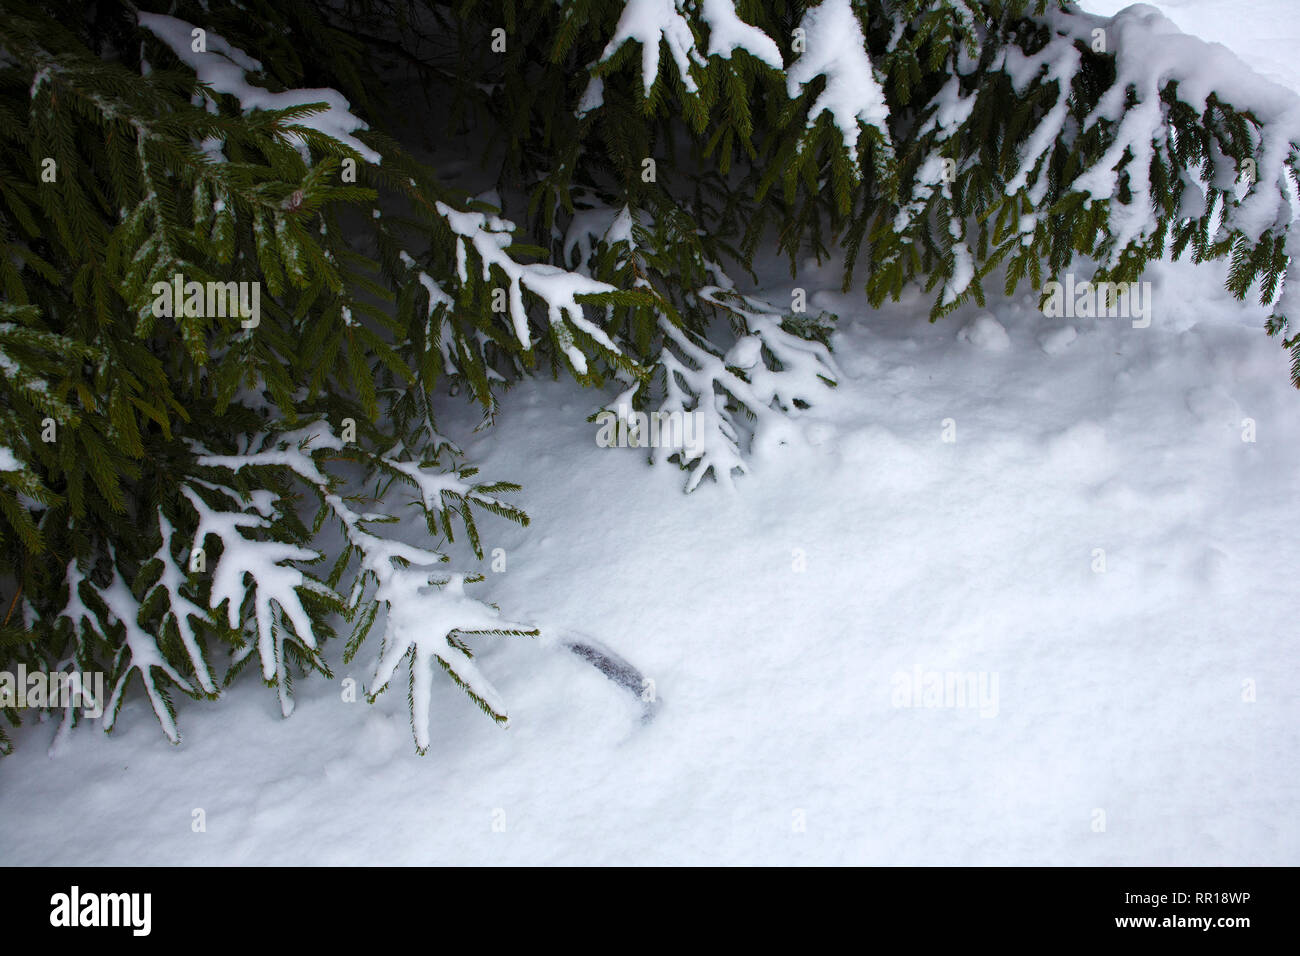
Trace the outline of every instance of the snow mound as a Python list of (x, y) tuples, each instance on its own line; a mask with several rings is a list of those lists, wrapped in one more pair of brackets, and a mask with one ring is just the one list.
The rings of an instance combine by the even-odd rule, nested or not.
[(986, 351), (1000, 352), (1009, 349), (1011, 343), (1005, 328), (991, 313), (986, 312), (977, 316), (958, 332), (958, 339)]

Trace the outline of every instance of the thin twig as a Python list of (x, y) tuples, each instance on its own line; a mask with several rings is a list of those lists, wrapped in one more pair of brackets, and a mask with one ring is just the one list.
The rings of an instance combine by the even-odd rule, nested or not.
[(3, 626), (8, 626), (9, 621), (21, 595), (23, 588), (21, 583), (20, 583), (3, 622)]

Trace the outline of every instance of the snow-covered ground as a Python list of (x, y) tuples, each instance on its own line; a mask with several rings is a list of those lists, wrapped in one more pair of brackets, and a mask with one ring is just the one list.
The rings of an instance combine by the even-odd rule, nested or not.
[[(512, 727), (500, 730), (448, 684), (433, 702), (433, 745), (425, 758), (413, 754), (403, 686), (371, 705), (342, 701), (341, 680), (368, 678), (373, 658), (336, 665), (336, 681), (300, 680), (294, 717), (281, 721), (274, 693), (241, 679), (218, 705), (180, 702), (181, 747), (167, 745), (145, 701), (130, 700), (110, 738), (84, 728), (51, 760), (51, 725), (23, 727), (15, 756), (0, 761), (0, 861), (7, 863), (543, 863), (1294, 864), (1300, 861), (1300, 655), (1294, 625), (1300, 544), (1300, 394), (1288, 386), (1287, 354), (1261, 332), (1264, 310), (1222, 292), (1223, 265), (1153, 267), (1151, 327), (1120, 319), (1045, 319), (1027, 294), (928, 325), (925, 296), (871, 312), (858, 294), (842, 296), (835, 264), (799, 276), (814, 305), (837, 311), (841, 386), (800, 420), (808, 445), (755, 461), (733, 496), (712, 485), (683, 497), (681, 472), (648, 469), (636, 450), (598, 449), (589, 415), (597, 398), (570, 383), (528, 382), (509, 393), (496, 427), (474, 436), (469, 413), (451, 428), (486, 476), (521, 480), (531, 528), (484, 521), (485, 546), (505, 548), (508, 568), (480, 588), (511, 617), (596, 636), (651, 677), (662, 705), (644, 722), (640, 702), (549, 638), (475, 639), (481, 665), (510, 705)], [(1289, 51), (1300, 39), (1283, 1), (1234, 7), (1195, 2), (1161, 4), (1183, 28), (1229, 44), (1300, 89)], [(923, 706), (929, 680), (970, 675), (978, 692), (965, 706)], [(789, 294), (773, 266), (772, 301)], [(193, 832), (194, 810), (204, 810), (206, 832)]]

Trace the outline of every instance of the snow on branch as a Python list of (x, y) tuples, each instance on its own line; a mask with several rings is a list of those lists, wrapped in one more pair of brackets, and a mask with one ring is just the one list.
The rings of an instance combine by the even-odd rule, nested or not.
[(450, 516), (453, 511), (459, 514), (469, 535), (471, 545), (476, 555), (481, 556), (482, 552), (476, 526), (469, 506), (474, 505), (498, 515), (527, 524), (527, 518), (522, 512), (490, 493), (502, 490), (517, 490), (518, 486), (509, 483), (479, 484), (465, 480), (476, 474), (477, 469), (431, 471), (427, 464), (384, 457), (379, 460), (382, 468), (396, 473), (418, 490), (421, 504), (429, 520), (430, 530), (434, 528), (436, 519), (441, 518), (443, 531), (450, 541), (454, 539)]
[[(802, 435), (793, 419), (800, 409), (824, 395), (826, 388), (835, 384), (839, 374), (827, 348), (820, 342), (793, 334), (783, 327), (784, 318), (763, 301), (734, 292), (729, 285), (704, 287), (696, 293), (700, 301), (730, 314), (743, 332), (724, 355), (711, 344), (672, 323), (666, 316), (659, 317), (666, 344), (659, 359), (665, 371), (665, 398), (658, 411), (661, 416), (695, 416), (695, 440), (678, 448), (651, 448), (651, 461), (658, 462), (677, 456), (681, 467), (689, 469), (686, 492), (693, 491), (711, 470), (716, 482), (731, 487), (733, 472), (749, 473), (744, 452), (762, 454), (781, 444), (799, 444)], [(742, 447), (745, 434), (750, 438), (748, 448)]]
[(627, 0), (617, 25), (598, 62), (605, 63), (627, 42), (634, 41), (641, 45), (641, 66), (644, 94), (648, 99), (660, 70), (660, 44), (666, 44), (687, 93), (695, 93), (699, 89), (689, 69), (692, 63), (704, 66), (705, 60), (696, 49), (694, 33), (684, 11), (686, 5), (685, 0)]
[[(1238, 207), (1227, 212), (1229, 228), (1240, 230), (1251, 241), (1257, 240), (1264, 231), (1279, 224), (1278, 198), (1291, 192), (1287, 163), (1300, 143), (1300, 99), (1292, 91), (1260, 76), (1225, 46), (1182, 33), (1174, 23), (1151, 6), (1140, 4), (1126, 8), (1110, 19), (1078, 12), (1050, 11), (1047, 21), (1062, 34), (1086, 42), (1095, 28), (1104, 28), (1115, 51), (1116, 80), (1084, 123), (1084, 130), (1101, 120), (1122, 124), (1115, 143), (1085, 184), (1095, 198), (1108, 198), (1114, 194), (1111, 172), (1125, 147), (1149, 151), (1151, 142), (1163, 142), (1162, 113), (1158, 111), (1161, 92), (1174, 82), (1177, 99), (1203, 115), (1212, 97), (1251, 117), (1259, 134), (1257, 183), (1266, 188), (1252, 191)], [(1140, 105), (1153, 104), (1152, 109), (1133, 108), (1128, 101), (1131, 92)]]
[(612, 354), (620, 354), (620, 350), (600, 327), (585, 318), (576, 296), (617, 292), (614, 286), (552, 265), (540, 263), (525, 264), (517, 262), (505, 250), (511, 245), (514, 224), (499, 217), (477, 212), (461, 212), (439, 201), (435, 206), (456, 235), (456, 259), (459, 278), (463, 282), (468, 281), (466, 246), (467, 240), (479, 257), (484, 281), (490, 281), (492, 267), (499, 268), (508, 278), (508, 306), (515, 336), (524, 349), (531, 349), (532, 342), (523, 294), (524, 288), (546, 302), (550, 325), (562, 350), (578, 375), (585, 375), (588, 368), (586, 357), (575, 343), (566, 322), (590, 336), (598, 344)]
[[(367, 124), (350, 112), (350, 103), (340, 92), (329, 88), (292, 90), (273, 92), (249, 83), (245, 74), (260, 72), (263, 65), (212, 31), (204, 31), (204, 50), (194, 50), (196, 27), (185, 20), (161, 14), (138, 12), (138, 22), (165, 43), (180, 60), (193, 69), (199, 80), (217, 92), (234, 96), (245, 114), (257, 110), (281, 110), (321, 103), (326, 105), (322, 111), (295, 119), (294, 126), (314, 130), (340, 143), (372, 164), (379, 164), (382, 158), (379, 153), (367, 146), (352, 134), (368, 129)], [(305, 161), (310, 161), (305, 141), (299, 144), (299, 151)]]
[(439, 667), (499, 724), (509, 722), (501, 696), (474, 663), (472, 654), (458, 634), (535, 635), (539, 632), (530, 625), (502, 620), (494, 608), (464, 594), (464, 583), (474, 580), (462, 574), (434, 575), (413, 569), (393, 568), (381, 580), (375, 597), (388, 607), (382, 652), (369, 696), (372, 702), (388, 685), (402, 661), (409, 659), (411, 723), (418, 751), (424, 754), (430, 743), (429, 727), (434, 667)]
[[(1151, 165), (1156, 159), (1173, 168), (1180, 166), (1167, 155), (1173, 147), (1171, 100), (1189, 108), (1196, 117), (1207, 117), (1214, 102), (1247, 119), (1256, 141), (1246, 196), (1232, 200), (1230, 189), (1241, 173), (1213, 144), (1222, 167), (1213, 170), (1212, 186), (1230, 192), (1222, 216), (1223, 235), (1237, 233), (1253, 244), (1270, 229), (1287, 230), (1296, 213), (1293, 162), (1300, 139), (1300, 99), (1291, 91), (1260, 76), (1224, 46), (1182, 33), (1174, 23), (1153, 7), (1139, 3), (1109, 18), (1085, 13), (1074, 7), (1048, 10), (1043, 21), (1055, 33), (1043, 49), (1031, 57), (1008, 51), (1007, 68), (1019, 93), (1033, 80), (1059, 83), (1058, 101), (1021, 151), (1019, 172), (1006, 186), (1010, 193), (1037, 179), (1037, 195), (1046, 188), (1040, 160), (1052, 142), (1065, 142), (1103, 122), (1108, 127), (1105, 153), (1069, 184), (1070, 190), (1109, 204), (1112, 237), (1111, 264), (1131, 243), (1145, 241), (1157, 232), (1159, 225), (1152, 201)], [(1066, 123), (1066, 99), (1081, 65), (1076, 45), (1086, 48), (1104, 36), (1107, 51), (1114, 53), (1115, 81), (1102, 93), (1077, 130)], [(1118, 201), (1125, 188), (1129, 194), (1125, 202)]]
[(585, 275), (591, 275), (591, 261), (598, 246), (603, 243), (608, 246), (622, 245), (634, 246), (632, 229), (635, 221), (630, 207), (625, 204), (617, 207), (598, 204), (589, 207), (576, 208), (563, 236), (561, 259), (566, 265), (574, 261), (573, 254), (577, 252), (575, 270)]
[(742, 49), (760, 61), (777, 70), (783, 69), (783, 61), (777, 44), (762, 30), (741, 20), (737, 13), (732, 0), (700, 0), (700, 18), (709, 26), (709, 43), (706, 55), (729, 58), (736, 49)]
[(182, 591), (188, 578), (175, 561), (172, 552), (173, 527), (159, 508), (158, 519), (162, 542), (154, 557), (160, 564), (161, 570), (159, 578), (146, 594), (144, 604), (149, 604), (156, 596), (165, 599), (165, 608), (161, 624), (165, 628), (169, 622), (174, 625), (202, 690), (209, 695), (217, 695), (217, 688), (198, 642), (197, 634), (192, 623), (193, 618), (205, 623), (211, 620), (208, 612), (189, 599)]
[(711, 351), (696, 344), (666, 318), (661, 318), (660, 324), (668, 339), (685, 358), (685, 362), (679, 359), (672, 348), (664, 347), (660, 361), (665, 371), (665, 397), (658, 410), (661, 416), (694, 416), (697, 422), (695, 441), (676, 450), (651, 449), (652, 462), (667, 460), (676, 451), (681, 466), (690, 470), (686, 491), (693, 491), (711, 470), (717, 483), (731, 488), (733, 472), (748, 473), (749, 469), (741, 450), (741, 430), (727, 406), (726, 395), (717, 387), (731, 385), (742, 391), (746, 388), (742, 380), (727, 370), (723, 361)]
[[(501, 723), (505, 721), (505, 707), (495, 689), (478, 669), (460, 634), (537, 634), (532, 626), (500, 620), (496, 608), (465, 595), (463, 585), (474, 578), (444, 570), (431, 572), (449, 560), (441, 551), (410, 544), (375, 533), (371, 525), (395, 521), (389, 514), (358, 512), (322, 470), (323, 454), (344, 449), (346, 445), (325, 420), (316, 420), (292, 431), (249, 439), (246, 453), (229, 456), (201, 455), (200, 463), (235, 470), (268, 466), (287, 468), (314, 488), (327, 511), (341, 523), (350, 559), (358, 559), (359, 572), (343, 607), (355, 627), (344, 658), (349, 661), (383, 612), (384, 638), (371, 696), (372, 701), (386, 687), (403, 658), (411, 657), (411, 721), (418, 749), (423, 753), (429, 744), (429, 719), (433, 668), (436, 664), (483, 709)], [(475, 555), (483, 554), (471, 508), (477, 507), (526, 525), (525, 513), (496, 497), (497, 492), (518, 489), (508, 482), (478, 483), (471, 480), (478, 470), (471, 468), (437, 470), (433, 465), (384, 455), (367, 455), (373, 466), (416, 490), (415, 502), (425, 513), (430, 532), (441, 531), (453, 541), (453, 511), (465, 526)], [(252, 546), (235, 529), (265, 525), (263, 518), (235, 513), (214, 513), (190, 490), (185, 491), (200, 512), (199, 540), (208, 532)], [(269, 577), (286, 600), (300, 587), (334, 593), (310, 578), (276, 580), (278, 576), (301, 573), (276, 562), (267, 566), (275, 554), (267, 551), (253, 573), (256, 582)], [(237, 583), (220, 564), (214, 574), (211, 603), (216, 607), (227, 594), (235, 595)], [(276, 598), (277, 606), (289, 615), (300, 635), (304, 633), (292, 605)], [(268, 662), (279, 666), (280, 647), (272, 645), (262, 658), (265, 672)], [(296, 554), (284, 553), (280, 560), (311, 558), (315, 554), (298, 548)]]
[[(425, 337), (427, 342), (437, 341), (444, 367), (450, 374), (460, 370), (461, 364), (456, 355), (453, 330), (447, 314), (455, 305), (455, 301), (434, 278), (424, 271), (407, 251), (403, 250), (399, 254), (399, 260), (415, 277), (427, 294), (428, 304), (425, 319)], [(501, 379), (500, 375), (485, 360), (484, 365), (487, 375)], [(439, 320), (437, 331), (432, 325), (436, 316)]]
[[(673, 461), (690, 472), (686, 490), (693, 491), (710, 471), (719, 483), (731, 486), (733, 472), (747, 473), (747, 453), (799, 441), (799, 432), (789, 419), (822, 397), (839, 376), (829, 351), (812, 328), (798, 329), (799, 322), (757, 298), (739, 294), (721, 265), (707, 256), (689, 220), (675, 224), (666, 217), (655, 224), (645, 210), (599, 204), (577, 210), (563, 236), (562, 259), (585, 271), (599, 267), (639, 298), (633, 308), (643, 310), (634, 320), (648, 322), (662, 337), (654, 365), (663, 370), (661, 404), (653, 413), (673, 438), (661, 446), (654, 437), (660, 432), (643, 411), (633, 411), (635, 397), (656, 375), (621, 377), (627, 387), (592, 418), (613, 414), (606, 427), (615, 427), (641, 447), (643, 429), (651, 463)], [(666, 265), (652, 253), (678, 237), (691, 244), (690, 261)], [(731, 347), (716, 344), (703, 332), (710, 315), (728, 318), (733, 336)], [(694, 321), (682, 318), (682, 309), (696, 317)]]
[[(387, 516), (358, 514), (340, 495), (326, 495), (326, 503), (341, 522), (349, 547), (359, 555), (361, 570), (348, 603), (349, 615), (357, 618), (357, 626), (348, 645), (344, 660), (352, 659), (382, 609), (384, 616), (384, 636), (369, 699), (373, 702), (386, 687), (403, 659), (410, 659), (410, 719), (418, 751), (423, 754), (428, 746), (434, 664), (442, 668), (453, 682), (467, 692), (477, 705), (499, 722), (506, 722), (506, 710), (500, 696), (473, 662), (471, 651), (456, 635), (478, 633), (536, 635), (535, 627), (502, 621), (494, 608), (464, 594), (465, 574), (431, 573), (430, 568), (447, 562), (446, 555), (383, 537), (367, 529), (366, 522), (387, 520)], [(375, 585), (373, 599), (366, 601), (365, 593), (371, 584)]]
[(1034, 81), (1057, 84), (1056, 101), (1029, 136), (1019, 152), (1019, 169), (1005, 187), (1008, 196), (1025, 187), (1032, 175), (1037, 179), (1029, 195), (1035, 208), (1042, 203), (1049, 185), (1049, 178), (1041, 172), (1040, 166), (1043, 158), (1062, 134), (1068, 118), (1073, 79), (1081, 67), (1081, 55), (1074, 43), (1060, 36), (1054, 36), (1035, 54), (1028, 56), (1013, 45), (1006, 49), (1005, 67), (1016, 95), (1023, 95)]
[(800, 25), (805, 35), (806, 49), (789, 68), (787, 76), (788, 95), (796, 99), (819, 76), (825, 76), (825, 86), (809, 110), (807, 126), (811, 129), (823, 112), (829, 112), (833, 123), (840, 131), (847, 151), (855, 168), (858, 160), (857, 144), (861, 134), (860, 123), (877, 130), (886, 145), (891, 141), (887, 123), (889, 112), (883, 88), (877, 79), (867, 51), (866, 41), (849, 0), (825, 0), (806, 11)]
[(789, 333), (782, 325), (785, 317), (775, 312), (770, 304), (722, 286), (708, 286), (697, 291), (701, 300), (741, 317), (749, 333), (733, 344), (726, 357), (730, 364), (745, 371), (755, 398), (765, 406), (787, 411), (799, 403), (810, 404), (824, 394), (825, 388), (835, 384), (840, 374), (828, 347), (821, 342)]
[[(118, 569), (115, 551), (110, 546), (109, 555), (112, 576), (108, 587), (100, 588), (82, 574), (75, 558), (67, 565), (66, 578), (69, 594), (68, 602), (58, 616), (68, 618), (78, 634), (87, 630), (107, 637), (111, 624), (121, 624), (123, 631), (123, 641), (114, 660), (111, 679), (112, 687), (103, 720), (105, 731), (113, 728), (122, 700), (122, 693), (132, 673), (138, 673), (147, 693), (153, 710), (169, 740), (178, 744), (180, 739), (171, 703), (155, 675), (157, 670), (188, 694), (194, 692), (191, 684), (166, 661), (154, 638), (139, 625), (140, 606)], [(99, 599), (106, 611), (106, 620), (101, 621), (99, 615), (87, 606), (82, 595), (83, 585)]]
[(223, 549), (212, 575), (209, 604), (216, 611), (226, 602), (229, 627), (239, 630), (245, 601), (251, 592), (256, 641), (263, 679), (280, 687), (281, 711), (287, 715), (293, 709), (288, 693), (284, 658), (285, 632), (283, 617), (289, 619), (296, 641), (313, 653), (318, 647), (312, 620), (302, 603), (301, 591), (312, 592), (327, 600), (335, 599), (334, 592), (286, 561), (319, 561), (319, 552), (275, 540), (257, 540), (243, 536), (241, 529), (267, 528), (271, 522), (258, 515), (240, 511), (219, 511), (209, 506), (190, 486), (181, 489), (198, 515), (198, 527), (195, 533), (195, 547), (203, 547), (209, 535), (218, 537)]
[[(710, 55), (729, 60), (739, 48), (776, 71), (784, 69), (781, 52), (774, 40), (759, 28), (740, 19), (733, 0), (701, 0), (697, 4), (687, 0), (626, 0), (614, 32), (597, 61), (597, 65), (606, 63), (628, 42), (637, 42), (641, 49), (641, 74), (644, 97), (649, 99), (661, 69), (661, 48), (666, 45), (687, 95), (699, 93), (698, 84), (691, 71), (692, 66), (704, 68)], [(589, 81), (576, 114), (582, 116), (603, 105), (603, 79), (594, 74)], [(708, 45), (703, 54), (697, 46), (697, 34), (708, 33)], [(699, 26), (692, 26), (691, 15), (698, 15)]]

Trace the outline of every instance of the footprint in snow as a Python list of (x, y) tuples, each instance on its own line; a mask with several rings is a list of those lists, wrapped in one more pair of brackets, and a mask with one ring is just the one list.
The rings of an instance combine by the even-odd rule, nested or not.
[(1199, 386), (1188, 390), (1185, 396), (1185, 405), (1196, 418), (1205, 424), (1234, 428), (1239, 426), (1243, 415), (1240, 406), (1221, 386)]
[(1051, 356), (1060, 355), (1077, 340), (1077, 332), (1073, 326), (1067, 325), (1049, 330), (1038, 335), (1038, 342), (1042, 351)]
[(1216, 547), (1207, 547), (1190, 562), (1189, 570), (1191, 578), (1200, 585), (1205, 587), (1216, 588), (1224, 583), (1229, 569), (1230, 559), (1224, 551)]

